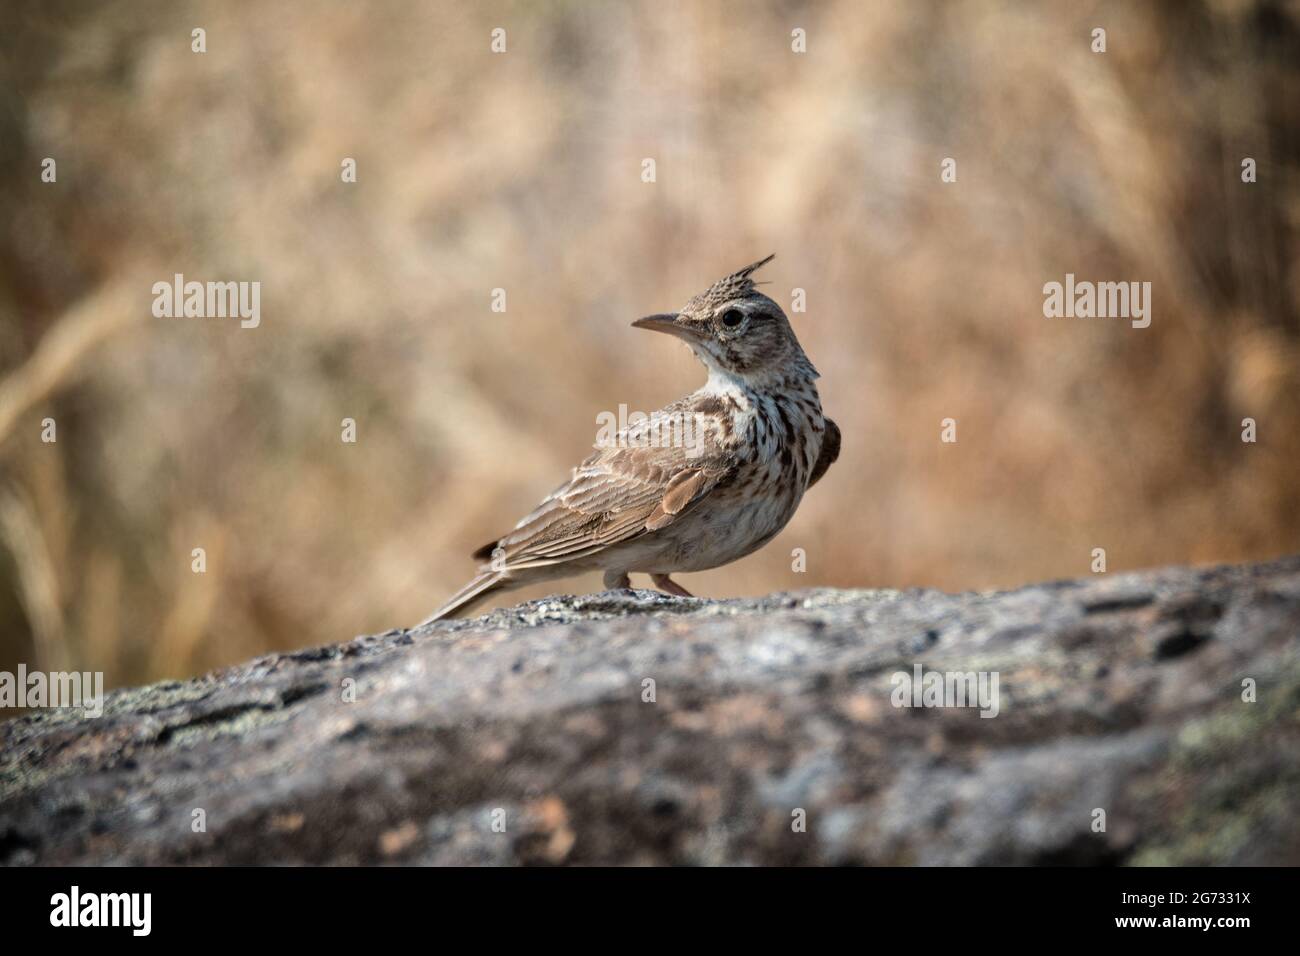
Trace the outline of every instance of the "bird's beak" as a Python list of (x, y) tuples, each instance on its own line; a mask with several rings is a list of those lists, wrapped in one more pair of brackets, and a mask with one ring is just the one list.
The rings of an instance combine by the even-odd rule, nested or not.
[(663, 332), (689, 341), (697, 337), (694, 330), (681, 321), (679, 313), (665, 313), (643, 317), (631, 323), (633, 327)]

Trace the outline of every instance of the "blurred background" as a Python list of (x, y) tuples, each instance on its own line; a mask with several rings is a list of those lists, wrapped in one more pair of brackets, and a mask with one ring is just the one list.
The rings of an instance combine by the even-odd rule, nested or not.
[[(992, 588), (1089, 573), (1092, 548), (1105, 547), (1110, 572), (1165, 563), (1255, 560), (1300, 550), (1300, 187), (1300, 2), (1026, 3), (1016, 2), (498, 3), (6, 2), (0, 16), (0, 668), (103, 669), (110, 686), (192, 674), (261, 653), (414, 624), (473, 573), (468, 552), (512, 526), (588, 452), (602, 411), (653, 410), (697, 387), (704, 373), (680, 342), (628, 328), (636, 316), (675, 308), (715, 279), (771, 252), (764, 291), (786, 306), (804, 288), (808, 309), (791, 320), (822, 375), (822, 402), (844, 431), (843, 455), (782, 535), (754, 557), (681, 582), (704, 597), (817, 586)], [(1043, 318), (1043, 285), (1070, 272), (1090, 281), (1151, 281), (1153, 323)], [(261, 323), (152, 317), (152, 285), (178, 273), (189, 279), (261, 281)], [(600, 588), (596, 574), (500, 599)], [(958, 420), (958, 443), (939, 442), (945, 417)], [(1241, 183), (1242, 158), (1257, 160), (1258, 183)], [(1241, 442), (1242, 418), (1258, 421), (1258, 443)], [(945, 157), (957, 159), (957, 183), (939, 181)], [(1107, 30), (1107, 53), (1091, 52), (1093, 27)], [(57, 183), (40, 181), (43, 158), (57, 160)], [(206, 30), (207, 53), (190, 52), (193, 28)], [(356, 419), (357, 443), (341, 442), (343, 418)], [(791, 549), (806, 549), (807, 572), (792, 572)], [(489, 49), (495, 27), (506, 29), (506, 54)], [(791, 52), (793, 29), (806, 30), (807, 53)], [(506, 289), (507, 312), (492, 312), (492, 289)], [(206, 549), (206, 574), (190, 570), (195, 547)], [(357, 160), (357, 183), (339, 177), (346, 157)], [(57, 442), (42, 442), (42, 419), (56, 420)], [(656, 160), (656, 182), (642, 182), (642, 159)]]

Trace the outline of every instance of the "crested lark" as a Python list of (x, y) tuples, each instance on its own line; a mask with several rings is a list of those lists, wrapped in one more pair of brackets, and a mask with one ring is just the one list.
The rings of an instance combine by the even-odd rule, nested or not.
[[(629, 571), (648, 573), (657, 587), (676, 595), (691, 596), (668, 575), (718, 567), (754, 552), (774, 537), (792, 517), (805, 491), (817, 482), (839, 455), (840, 431), (822, 412), (815, 381), (819, 377), (778, 304), (758, 291), (750, 275), (774, 257), (770, 256), (720, 280), (687, 302), (680, 312), (642, 317), (632, 326), (665, 332), (684, 340), (709, 372), (702, 388), (620, 432), (617, 441), (590, 456), (511, 531), (472, 554), (483, 563), (476, 576), (421, 625), (462, 612), (495, 592), (597, 569), (603, 570), (606, 588), (630, 587)], [(691, 441), (661, 441), (664, 435), (687, 435)]]

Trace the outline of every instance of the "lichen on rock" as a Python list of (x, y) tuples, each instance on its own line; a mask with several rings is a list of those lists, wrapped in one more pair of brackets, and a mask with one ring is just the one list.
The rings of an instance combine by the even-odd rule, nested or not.
[[(486, 616), (267, 657), (200, 678), (112, 692), (99, 719), (44, 711), (0, 723), (0, 859), (9, 864), (190, 863), (1253, 864), (1300, 863), (1300, 557), (1265, 564), (1105, 575), (990, 594), (822, 589), (727, 601), (675, 598), (643, 590), (548, 598)], [(924, 674), (998, 676), (996, 717), (971, 706), (894, 706), (919, 663)]]

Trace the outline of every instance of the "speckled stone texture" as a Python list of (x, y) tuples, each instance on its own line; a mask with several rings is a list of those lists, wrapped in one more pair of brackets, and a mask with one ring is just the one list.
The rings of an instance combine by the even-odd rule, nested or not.
[[(549, 599), (487, 616), (261, 659), (194, 680), (113, 692), (99, 720), (60, 710), (0, 723), (0, 861), (12, 864), (126, 863), (737, 864), (1295, 864), (1300, 862), (1300, 568), (1299, 557), (1259, 565), (1101, 575), (994, 594), (816, 590), (734, 601), (683, 600), (641, 590)], [(989, 720), (970, 708), (896, 708), (890, 676), (919, 662), (928, 670), (998, 673), (1001, 709)], [(203, 810), (207, 832), (193, 832), (196, 809)], [(1242, 700), (1247, 678), (1255, 682), (1255, 702)], [(1094, 830), (1097, 809), (1105, 810), (1105, 832)]]

